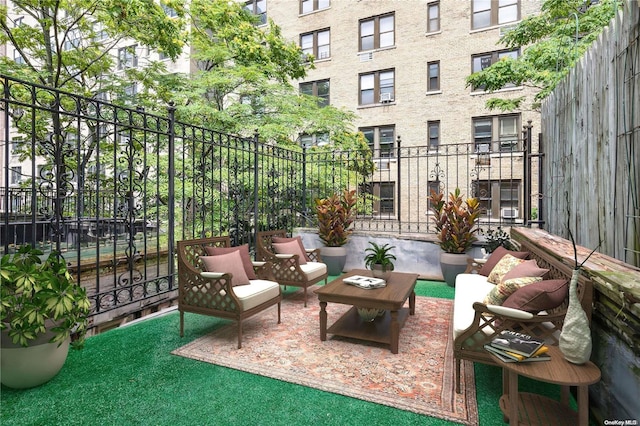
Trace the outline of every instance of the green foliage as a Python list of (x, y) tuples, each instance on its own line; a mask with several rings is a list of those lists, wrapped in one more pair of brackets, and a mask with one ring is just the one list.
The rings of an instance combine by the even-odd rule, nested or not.
[(370, 247), (365, 248), (365, 253), (367, 253), (364, 258), (365, 262), (365, 266), (370, 269), (376, 264), (381, 265), (384, 267), (393, 266), (393, 262), (397, 258), (390, 251), (396, 247), (389, 244), (379, 245), (373, 241), (369, 242), (369, 243)]
[(52, 329), (54, 336), (51, 341), (61, 343), (73, 333), (76, 338), (73, 343), (76, 348), (83, 345), (87, 324), (87, 316), (90, 310), (90, 304), (84, 288), (75, 284), (72, 276), (68, 271), (64, 259), (58, 252), (52, 252), (44, 262), (39, 258), (44, 252), (27, 245), (21, 247), (13, 254), (5, 254), (0, 261), (0, 275), (2, 279), (0, 313), (0, 330), (8, 329), (9, 335), (14, 343), (26, 346), (39, 335), (46, 332), (46, 322), (52, 321), (55, 325)]
[(242, 3), (219, 0), (194, 0), (190, 7), (193, 23), (189, 41), (194, 49), (193, 58), (197, 60), (197, 71), (174, 90), (166, 93), (176, 102), (179, 120), (201, 125), (224, 132), (249, 137), (257, 130), (263, 141), (292, 146), (301, 134), (330, 133), (333, 144), (339, 146), (343, 139), (337, 135), (349, 133), (355, 115), (349, 110), (321, 104), (318, 97), (303, 94), (289, 82), (305, 77), (308, 68), (313, 67), (313, 61), (303, 62), (300, 46), (283, 38), (280, 28), (270, 20), (267, 26), (255, 27), (255, 17), (244, 11)]
[(355, 190), (345, 190), (341, 195), (336, 193), (325, 199), (318, 199), (315, 201), (318, 220), (319, 234), (320, 239), (329, 247), (339, 247), (346, 244), (350, 235), (354, 231), (350, 228), (355, 218), (357, 198)]
[(477, 239), (475, 235), (478, 232), (477, 223), (480, 213), (479, 199), (475, 198), (468, 198), (466, 201), (462, 198), (460, 189), (456, 188), (454, 193), (450, 193), (447, 201), (443, 200), (445, 194), (436, 192), (432, 190), (429, 199), (431, 203), (431, 209), (434, 214), (433, 218), (435, 225), (440, 246), (442, 250), (448, 253), (466, 253)]
[(525, 105), (526, 98), (522, 97), (514, 99), (489, 99), (486, 104), (488, 108), (508, 111), (529, 106), (535, 109), (539, 108), (542, 100), (552, 92), (555, 87), (577, 62), (615, 15), (616, 11), (622, 7), (623, 2), (619, 0), (602, 0), (598, 2), (590, 2), (582, 0), (545, 0), (542, 6), (540, 14), (526, 17), (501, 37), (500, 42), (505, 48), (511, 50), (522, 48), (522, 54), (516, 59), (505, 57), (484, 70), (472, 74), (466, 78), (467, 86), (479, 87), (483, 85), (488, 93), (501, 89), (509, 82), (519, 86), (533, 87), (537, 91), (530, 105)]
[(481, 229), (480, 234), (484, 236), (485, 242), (484, 247), (487, 253), (491, 253), (497, 248), (501, 246), (508, 250), (514, 251), (518, 249), (511, 239), (508, 233), (501, 229), (501, 227), (496, 228), (485, 231)]

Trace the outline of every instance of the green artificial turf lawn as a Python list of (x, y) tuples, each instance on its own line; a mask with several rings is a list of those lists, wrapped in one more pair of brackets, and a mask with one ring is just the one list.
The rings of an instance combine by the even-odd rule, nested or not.
[[(63, 370), (50, 382), (33, 389), (15, 390), (2, 387), (0, 396), (1, 408), (0, 423), (4, 426), (17, 425), (316, 425), (444, 425), (453, 423), (380, 405), (172, 355), (171, 351), (210, 332), (228, 321), (194, 314), (186, 314), (184, 339), (179, 337), (179, 316), (176, 311), (168, 314), (122, 327), (88, 338), (84, 350), (71, 351)], [(498, 403), (501, 392), (501, 373), (498, 367), (475, 364), (478, 405), (481, 425), (504, 425)], [(454, 289), (439, 282), (418, 281), (416, 293), (422, 296), (453, 298)], [(520, 380), (528, 391), (548, 394), (549, 387)], [(287, 288), (285, 295), (300, 289)]]

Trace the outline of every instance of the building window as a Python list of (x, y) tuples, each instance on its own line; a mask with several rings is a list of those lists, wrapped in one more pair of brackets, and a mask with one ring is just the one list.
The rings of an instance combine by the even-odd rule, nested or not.
[(498, 149), (502, 152), (512, 152), (518, 149), (518, 116), (506, 116), (504, 117), (498, 117), (499, 132), (498, 137), (500, 145)]
[(328, 132), (322, 132), (324, 133), (307, 134), (303, 134), (299, 136), (300, 145), (304, 148), (309, 148), (315, 146), (323, 146), (329, 144), (330, 141)]
[(440, 144), (440, 121), (428, 121), (428, 144), (429, 148), (437, 149)]
[[(520, 119), (519, 115), (503, 115), (505, 116), (482, 117), (473, 119), (473, 136), (475, 152), (480, 153), (488, 153), (493, 151), (510, 152), (518, 150), (518, 132)], [(497, 141), (495, 146), (493, 141)]]
[(18, 139), (13, 139), (10, 144), (10, 153), (12, 156), (16, 156), (19, 155), (20, 144), (20, 140)]
[(395, 43), (395, 31), (394, 14), (391, 14), (360, 21), (360, 51), (365, 51), (393, 46)]
[(330, 103), (330, 85), (329, 80), (322, 80), (318, 81), (303, 83), (300, 84), (300, 91), (301, 93), (320, 98), (318, 102), (320, 106), (328, 106)]
[(440, 6), (439, 2), (435, 2), (427, 4), (427, 31), (428, 33), (440, 31)]
[(395, 126), (381, 126), (379, 127), (373, 127), (361, 128), (360, 130), (363, 134), (373, 154), (373, 158), (386, 158), (395, 157)]
[(81, 39), (79, 29), (73, 29), (68, 32), (64, 42), (63, 51), (67, 51), (79, 48)]
[(137, 44), (125, 47), (118, 49), (118, 69), (121, 70), (128, 68), (133, 68), (137, 67), (138, 63), (138, 59), (136, 53)]
[(13, 166), (10, 168), (11, 172), (11, 184), (17, 185), (21, 182), (22, 172), (22, 167), (20, 166)]
[(167, 17), (177, 17), (177, 13), (176, 10), (164, 4), (161, 4), (161, 6), (165, 13)]
[[(472, 74), (483, 70), (487, 68), (501, 59), (509, 57), (516, 60), (519, 56), (519, 50), (515, 50), (511, 51), (499, 51), (486, 53), (472, 56)], [(484, 86), (480, 86), (476, 87), (474, 85), (473, 91), (484, 90)], [(515, 87), (514, 83), (507, 83), (503, 88), (511, 87)]]
[(267, 21), (267, 11), (266, 0), (250, 0), (245, 3), (245, 9), (253, 15), (258, 17), (258, 25), (265, 25)]
[(304, 14), (309, 13), (314, 11), (326, 9), (330, 7), (330, 0), (300, 0), (300, 14)]
[(506, 180), (502, 181), (496, 180), (481, 180), (475, 182), (474, 197), (479, 198), (481, 214), (491, 218), (510, 219), (514, 219), (519, 218), (520, 180)]
[(378, 103), (390, 102), (395, 99), (394, 78), (394, 69), (365, 74), (361, 74), (359, 80), (360, 90), (359, 105), (368, 105)]
[(14, 27), (20, 27), (24, 22), (24, 18), (23, 16), (19, 16), (14, 19)]
[[(427, 197), (429, 197), (434, 193), (438, 194), (442, 193), (443, 189), (442, 181), (438, 180), (434, 180), (432, 181), (428, 181), (427, 188)], [(432, 210), (431, 210), (434, 206), (434, 205), (430, 198), (428, 200), (428, 206), (429, 210), (426, 214), (433, 214)]]
[(312, 55), (317, 59), (326, 59), (330, 58), (330, 29), (325, 29), (301, 35), (300, 40), (300, 45), (304, 55), (307, 56)]
[(520, 12), (520, 0), (473, 0), (472, 5), (472, 29), (479, 29), (514, 22), (519, 20)]
[(17, 51), (19, 50), (14, 50), (14, 62), (17, 64), (24, 64), (25, 62), (23, 58), (19, 52)]
[(440, 73), (439, 69), (440, 61), (428, 62), (428, 91), (440, 91)]

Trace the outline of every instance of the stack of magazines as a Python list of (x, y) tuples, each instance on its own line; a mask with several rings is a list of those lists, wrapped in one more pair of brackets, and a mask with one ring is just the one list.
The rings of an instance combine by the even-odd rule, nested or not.
[(543, 341), (535, 338), (529, 335), (508, 330), (504, 330), (498, 336), (494, 337), (490, 343), (485, 345), (485, 349), (491, 352), (504, 362), (521, 362), (544, 361), (549, 360), (550, 356), (547, 354), (548, 348)]
[(355, 275), (355, 276), (350, 277), (342, 279), (344, 283), (356, 286), (357, 287), (367, 289), (381, 288), (386, 286), (386, 281), (383, 279), (371, 277)]

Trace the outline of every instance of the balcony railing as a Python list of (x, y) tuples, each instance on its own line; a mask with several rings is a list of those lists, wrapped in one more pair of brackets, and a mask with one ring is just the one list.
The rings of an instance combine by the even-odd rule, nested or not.
[[(27, 242), (46, 251), (60, 250), (78, 279), (88, 288), (93, 303), (92, 312), (95, 322), (129, 310), (155, 306), (175, 297), (175, 267), (171, 257), (177, 240), (208, 235), (229, 234), (235, 244), (248, 243), (254, 248), (254, 235), (257, 230), (315, 226), (314, 200), (349, 187), (359, 192), (357, 230), (393, 232), (398, 235), (433, 233), (427, 196), (431, 190), (450, 192), (459, 187), (466, 196), (478, 196), (484, 209), (483, 226), (523, 223), (535, 218), (537, 182), (532, 182), (536, 165), (529, 164), (530, 130), (506, 152), (498, 140), (479, 152), (473, 143), (445, 144), (438, 147), (403, 146), (399, 138), (382, 158), (372, 158), (372, 151), (340, 151), (329, 148), (286, 148), (263, 142), (258, 134), (244, 138), (177, 121), (172, 107), (162, 116), (61, 92), (1, 76), (3, 121), (2, 168), (0, 195), (0, 246), (4, 254)], [(9, 184), (17, 175), (20, 183)]]

